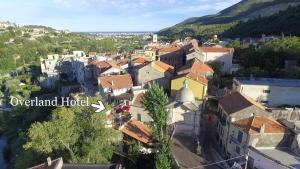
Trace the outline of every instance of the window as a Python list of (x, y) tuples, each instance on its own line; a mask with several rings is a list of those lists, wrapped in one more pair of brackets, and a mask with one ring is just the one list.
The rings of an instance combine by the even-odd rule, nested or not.
[(243, 136), (243, 132), (239, 131), (238, 134), (238, 140), (241, 144)]
[(240, 154), (240, 149), (237, 145), (236, 148), (236, 153)]
[(263, 90), (263, 93), (270, 93), (270, 90)]
[(141, 114), (138, 113), (137, 116), (137, 120), (140, 121), (141, 121)]

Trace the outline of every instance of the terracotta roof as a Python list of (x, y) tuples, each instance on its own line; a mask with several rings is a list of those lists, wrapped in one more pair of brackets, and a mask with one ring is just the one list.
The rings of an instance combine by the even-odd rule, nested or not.
[(154, 143), (155, 141), (153, 138), (151, 129), (148, 126), (141, 122), (137, 120), (133, 119), (132, 119), (126, 123), (122, 126), (120, 128), (121, 131), (125, 134), (145, 144), (150, 145)]
[(212, 73), (214, 72), (212, 68), (209, 65), (205, 64), (201, 61), (196, 58), (195, 58), (191, 60), (190, 60), (185, 64), (187, 65), (185, 65), (179, 69), (177, 73), (180, 74), (184, 73), (191, 72), (195, 74), (201, 75), (205, 76), (208, 73)]
[(170, 46), (166, 47), (159, 49), (159, 52), (163, 53), (167, 53), (174, 52), (181, 50), (182, 49), (178, 46)]
[(246, 108), (254, 105), (259, 108), (263, 110), (265, 110), (265, 107), (264, 107), (260, 104), (249, 97), (246, 96), (238, 92), (235, 92), (228, 94), (224, 96), (224, 97), (219, 100), (219, 103), (228, 114), (231, 114), (237, 112)]
[(110, 60), (111, 61), (97, 61), (95, 60), (89, 63), (92, 65), (94, 65), (99, 68), (100, 68), (101, 72), (103, 72), (113, 67), (116, 68), (120, 68), (115, 62)]
[(174, 67), (168, 64), (161, 61), (154, 61), (153, 68), (154, 68), (160, 72), (164, 73), (168, 71), (168, 72), (173, 73), (174, 73)]
[(139, 107), (143, 107), (142, 106), (141, 102), (143, 98), (145, 95), (145, 93), (140, 93), (134, 98), (133, 102), (133, 106)]
[(146, 45), (146, 50), (157, 50), (162, 48), (162, 46), (158, 45), (148, 45), (147, 47)]
[(234, 50), (233, 48), (226, 48), (212, 47), (201, 47), (200, 50), (202, 50), (204, 52), (220, 52), (225, 53), (226, 52), (230, 52)]
[(118, 61), (117, 64), (118, 66), (122, 66), (128, 64), (128, 59), (122, 59)]
[(260, 116), (254, 116), (249, 118), (240, 120), (233, 122), (233, 124), (245, 132), (249, 134), (256, 134), (260, 133), (260, 129), (263, 124), (265, 125), (265, 128), (264, 133), (289, 133), (289, 130), (284, 126), (278, 122), (272, 119), (266, 117)]
[(142, 57), (136, 57), (138, 58), (134, 58), (132, 61), (132, 63), (137, 64), (145, 64), (149, 63), (149, 60), (146, 59)]
[(98, 78), (100, 81), (100, 85), (104, 88), (112, 88), (113, 90), (116, 89), (131, 88), (133, 85), (132, 79), (130, 75), (128, 74), (124, 75), (120, 75), (104, 76)]
[(174, 79), (180, 78), (182, 77), (186, 77), (193, 80), (206, 85), (208, 84), (208, 81), (204, 76), (195, 74), (196, 73), (188, 72), (190, 73), (181, 74), (173, 78)]

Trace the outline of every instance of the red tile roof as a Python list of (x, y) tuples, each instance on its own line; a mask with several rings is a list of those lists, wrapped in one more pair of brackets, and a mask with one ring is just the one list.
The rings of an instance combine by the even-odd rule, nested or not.
[(231, 48), (226, 48), (212, 47), (201, 47), (200, 50), (202, 50), (204, 52), (219, 52), (223, 53), (227, 52), (231, 52), (235, 49)]
[(112, 67), (116, 68), (120, 68), (115, 62), (110, 60), (111, 61), (99, 61), (93, 60), (95, 61), (90, 62), (90, 64), (94, 65), (101, 69), (102, 70), (106, 70)]
[(160, 49), (159, 50), (160, 53), (166, 53), (175, 52), (180, 50), (182, 49), (178, 46), (173, 46), (175, 45), (172, 46), (164, 47)]
[(133, 85), (132, 79), (130, 75), (128, 74), (124, 75), (119, 75), (105, 76), (99, 77), (100, 83), (100, 85), (104, 88), (112, 88), (113, 90), (116, 89), (124, 89), (124, 88), (128, 89), (132, 87)]
[(265, 128), (264, 133), (289, 133), (289, 130), (284, 126), (278, 122), (270, 118), (261, 116), (254, 116), (249, 118), (240, 120), (233, 122), (233, 124), (245, 132), (251, 135), (260, 133), (260, 129), (263, 124), (265, 125)]
[(127, 122), (122, 126), (120, 128), (121, 131), (125, 134), (143, 143), (149, 145), (151, 145), (156, 142), (155, 141), (153, 138), (151, 129), (148, 126), (141, 122), (137, 120), (133, 119), (131, 119), (131, 120)]
[(134, 58), (132, 61), (133, 64), (145, 64), (149, 63), (149, 60), (146, 59), (142, 57), (136, 57), (138, 58)]
[(128, 64), (128, 59), (122, 59), (118, 61), (117, 64), (118, 66), (122, 66)]
[(174, 73), (174, 67), (168, 64), (161, 61), (154, 61), (153, 67), (160, 72), (165, 73), (165, 72)]
[(262, 110), (265, 110), (265, 107), (264, 107), (259, 103), (255, 101), (249, 97), (246, 96), (238, 92), (234, 92), (229, 94), (228, 94), (224, 96), (224, 97), (219, 100), (219, 103), (228, 114), (231, 114), (239, 111), (254, 105)]
[(179, 75), (174, 78), (175, 79), (179, 78), (184, 77), (188, 78), (203, 84), (206, 85), (208, 85), (208, 81), (204, 76), (195, 74), (191, 72), (188, 73)]
[(205, 64), (201, 61), (195, 58), (191, 60), (190, 60), (185, 64), (187, 65), (185, 65), (179, 69), (177, 73), (180, 74), (186, 73), (188, 72), (192, 72), (192, 73), (204, 76), (208, 73), (212, 73), (214, 72), (212, 68), (209, 65)]

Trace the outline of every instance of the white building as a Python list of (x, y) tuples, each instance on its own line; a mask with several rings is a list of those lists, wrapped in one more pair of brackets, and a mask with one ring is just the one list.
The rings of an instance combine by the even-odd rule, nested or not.
[(185, 49), (186, 53), (186, 59), (189, 60), (196, 58), (200, 60), (205, 63), (214, 62), (216, 62), (215, 61), (220, 63), (222, 67), (221, 70), (222, 74), (230, 74), (232, 73), (231, 68), (232, 70), (232, 64), (234, 49), (232, 48), (225, 48), (221, 46), (219, 47), (199, 47), (198, 45), (198, 41), (193, 39), (188, 44), (183, 47)]
[(250, 97), (258, 102), (270, 107), (274, 107), (282, 105), (300, 105), (300, 80), (294, 79), (286, 79), (264, 78), (257, 78), (249, 77), (251, 78), (241, 77), (237, 77), (239, 78), (234, 78), (233, 83), (233, 90), (239, 91), (241, 93)]
[(200, 132), (200, 123), (201, 113), (200, 109), (201, 109), (202, 102), (196, 101), (193, 93), (188, 87), (188, 81), (184, 81), (184, 87), (179, 91), (178, 92), (176, 96), (175, 101), (171, 102), (167, 107), (170, 111), (170, 119), (169, 124), (171, 124), (175, 126), (175, 134), (177, 135), (192, 136), (199, 136)]
[(48, 55), (46, 59), (41, 58), (40, 60), (41, 66), (41, 70), (44, 75), (45, 76), (41, 79), (44, 86), (52, 88), (55, 86), (55, 82), (60, 79), (59, 78), (59, 74), (61, 73), (65, 73), (71, 77), (68, 77), (75, 80), (82, 85), (83, 85), (85, 81), (84, 77), (85, 73), (85, 67), (88, 63), (88, 61), (89, 57), (86, 57), (86, 54), (82, 51), (75, 51), (71, 54), (67, 55), (60, 55), (56, 54), (52, 55)]
[(4, 22), (6, 21), (0, 21), (0, 29), (5, 29), (9, 27), (14, 27), (15, 25), (15, 24), (8, 21)]
[(107, 95), (116, 96), (123, 94), (130, 90), (133, 86), (133, 84), (131, 76), (128, 74), (124, 74), (126, 75), (119, 75), (103, 76), (98, 78), (98, 83), (101, 89), (102, 95), (107, 96)]
[(153, 34), (153, 43), (157, 43), (158, 41), (158, 35), (157, 34)]
[(288, 148), (256, 148), (250, 147), (249, 150), (249, 154), (248, 167), (251, 169), (299, 169), (300, 167), (300, 157), (296, 155)]
[(220, 62), (221, 66), (222, 66), (221, 70), (222, 74), (231, 74), (232, 63), (234, 50), (233, 48), (227, 48), (209, 47), (201, 47), (200, 49), (202, 53), (203, 57), (199, 59), (205, 63), (217, 61)]
[(108, 61), (99, 61), (95, 60), (89, 63), (89, 64), (93, 66), (93, 70), (94, 78), (98, 78), (100, 76), (104, 76), (120, 74), (123, 70), (119, 65), (112, 60)]

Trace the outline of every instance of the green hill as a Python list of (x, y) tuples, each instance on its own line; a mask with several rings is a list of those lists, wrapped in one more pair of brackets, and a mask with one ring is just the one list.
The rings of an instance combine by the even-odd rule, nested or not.
[(282, 11), (269, 17), (258, 18), (256, 19), (250, 20), (246, 22), (241, 22), (236, 25), (223, 33), (222, 34), (223, 37), (229, 37), (233, 38), (240, 37), (246, 37), (261, 36), (262, 34), (273, 35), (278, 35), (284, 33), (282, 34), (289, 35), (300, 36), (300, 7), (292, 7), (285, 11)]
[(300, 0), (242, 0), (242, 1), (214, 15), (210, 15), (201, 17), (196, 17), (190, 18), (184, 21), (169, 28), (163, 29), (157, 33), (162, 36), (166, 36), (172, 38), (180, 38), (184, 36), (210, 36), (216, 34), (221, 34), (225, 31), (235, 26), (241, 21), (246, 21), (261, 17), (267, 17), (277, 13), (281, 11), (287, 10), (291, 6), (295, 6), (300, 5)]

